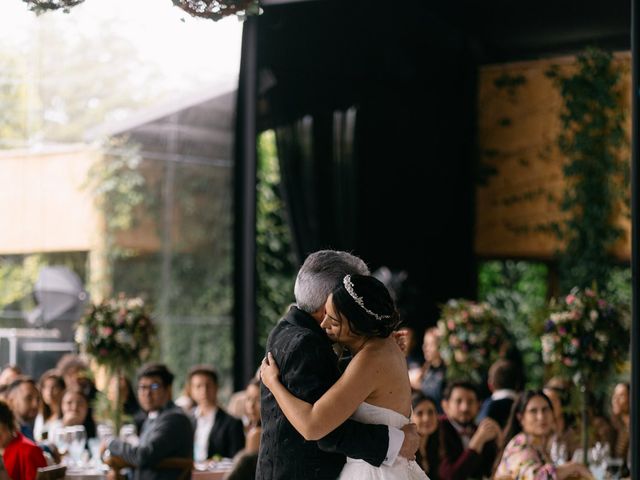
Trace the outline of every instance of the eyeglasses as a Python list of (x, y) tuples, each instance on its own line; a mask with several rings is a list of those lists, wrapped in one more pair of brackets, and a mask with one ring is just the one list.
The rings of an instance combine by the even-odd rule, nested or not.
[(159, 383), (154, 383), (147, 385), (141, 384), (137, 386), (138, 391), (149, 391), (154, 392), (161, 388), (163, 386)]

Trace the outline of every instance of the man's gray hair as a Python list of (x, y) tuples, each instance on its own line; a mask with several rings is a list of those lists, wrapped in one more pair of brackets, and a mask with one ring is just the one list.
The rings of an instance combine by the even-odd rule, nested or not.
[(333, 290), (343, 279), (345, 275), (350, 274), (370, 275), (369, 269), (364, 261), (358, 257), (345, 251), (327, 250), (322, 250), (311, 253), (306, 258), (297, 275), (294, 288), (294, 294), (298, 308), (308, 313), (313, 313), (323, 307), (329, 295)]

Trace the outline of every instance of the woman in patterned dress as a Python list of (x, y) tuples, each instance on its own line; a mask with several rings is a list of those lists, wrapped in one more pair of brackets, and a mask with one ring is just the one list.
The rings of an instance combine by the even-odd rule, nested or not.
[(554, 465), (550, 458), (547, 449), (548, 441), (553, 432), (554, 421), (552, 404), (548, 397), (540, 390), (529, 390), (521, 395), (513, 407), (509, 421), (505, 430), (504, 448), (502, 456), (495, 473), (494, 479), (533, 480), (561, 480), (572, 478), (593, 479), (592, 475), (584, 465), (578, 463), (570, 462), (559, 465)]

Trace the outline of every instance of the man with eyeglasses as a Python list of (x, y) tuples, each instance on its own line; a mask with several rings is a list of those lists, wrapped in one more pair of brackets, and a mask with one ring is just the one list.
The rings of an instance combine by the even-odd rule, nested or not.
[(140, 406), (146, 413), (146, 418), (142, 424), (138, 446), (133, 446), (118, 439), (112, 440), (107, 447), (111, 455), (120, 457), (134, 467), (133, 480), (177, 480), (181, 475), (182, 471), (178, 469), (161, 469), (156, 467), (163, 459), (174, 458), (191, 459), (193, 454), (193, 429), (190, 420), (183, 410), (175, 405), (172, 400), (172, 384), (174, 376), (164, 364), (153, 363), (143, 366), (138, 375), (138, 399)]

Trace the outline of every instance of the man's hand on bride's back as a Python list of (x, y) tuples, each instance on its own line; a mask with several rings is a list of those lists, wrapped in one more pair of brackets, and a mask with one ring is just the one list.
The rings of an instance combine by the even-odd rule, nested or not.
[(403, 443), (398, 454), (400, 456), (406, 458), (410, 460), (414, 460), (416, 455), (415, 455), (419, 447), (420, 437), (417, 430), (416, 424), (412, 423), (402, 426), (401, 430), (404, 432), (405, 436)]
[(408, 342), (408, 331), (405, 329), (402, 329), (392, 332), (392, 336), (398, 345), (401, 351), (406, 355), (409, 347)]
[(273, 385), (279, 380), (279, 369), (271, 353), (269, 351), (266, 356), (263, 360), (260, 367), (260, 378), (264, 385), (271, 390)]

